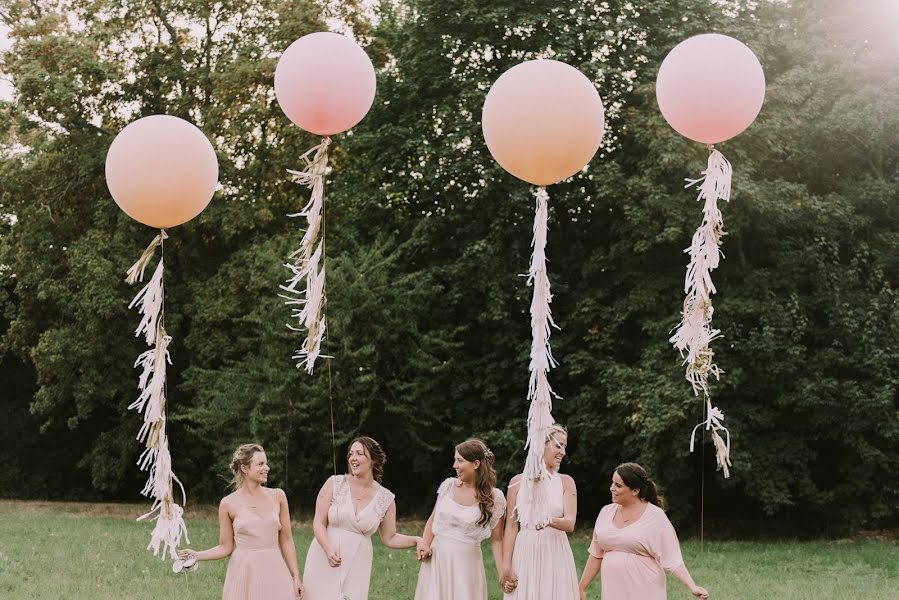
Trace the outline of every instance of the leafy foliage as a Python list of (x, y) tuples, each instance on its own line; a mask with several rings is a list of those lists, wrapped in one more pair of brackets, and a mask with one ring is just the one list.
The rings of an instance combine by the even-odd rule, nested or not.
[[(175, 231), (167, 245), (167, 329), (174, 337), (170, 389), (174, 462), (192, 494), (211, 500), (221, 493), (225, 462), (238, 441), (262, 441), (276, 467), (272, 477), (308, 509), (320, 482), (332, 470), (331, 413), (338, 447), (360, 432), (383, 440), (390, 456), (386, 483), (398, 493), (401, 511), (421, 509), (448, 468), (454, 442), (481, 435), (497, 453), (502, 481), (522, 468), (530, 289), (525, 286), (533, 208), (532, 192), (493, 163), (480, 135), (479, 112), (489, 86), (504, 70), (523, 60), (549, 56), (576, 66), (596, 83), (607, 108), (608, 134), (601, 151), (585, 171), (550, 189), (549, 269), (557, 323), (551, 344), (562, 364), (549, 375), (559, 396), (553, 415), (571, 428), (569, 472), (578, 480), (585, 517), (604, 501), (609, 473), (619, 461), (639, 460), (657, 477), (677, 520), (696, 512), (704, 478), (707, 514), (735, 518), (773, 515), (819, 532), (895, 521), (899, 440), (896, 398), (899, 333), (898, 79), (890, 66), (896, 42), (844, 3), (676, 1), (668, 3), (408, 0), (382, 3), (373, 15), (357, 4), (100, 0), (64, 2), (6, 0), (2, 12), (15, 41), (2, 66), (16, 84), (17, 100), (0, 105), (0, 212), (11, 215), (0, 231), (3, 426), (38, 463), (6, 496), (133, 497), (136, 417), (124, 410), (134, 393), (133, 361), (139, 351), (122, 274), (153, 234), (117, 211), (104, 185), (103, 160), (113, 134), (135, 117), (164, 112), (192, 120), (216, 142), (222, 187), (204, 214)], [(674, 135), (657, 112), (653, 83), (662, 57), (680, 39), (708, 30), (731, 34), (751, 46), (765, 67), (768, 89), (764, 110), (750, 130), (720, 148), (735, 166), (734, 199), (724, 208), (726, 259), (716, 272), (715, 323), (726, 335), (713, 346), (724, 375), (711, 389), (734, 439), (732, 478), (716, 477), (710, 452), (688, 455), (687, 433), (703, 416), (668, 338), (680, 311), (686, 246), (702, 210), (679, 182), (703, 169), (706, 150)], [(293, 39), (327, 24), (341, 23), (364, 43), (379, 69), (378, 96), (366, 120), (338, 140), (326, 189), (329, 335), (322, 350), (335, 357), (308, 378), (288, 360), (299, 338), (284, 327), (288, 314), (277, 295), (283, 258), (298, 239), (297, 224), (283, 217), (303, 204), (304, 192), (285, 177), (313, 139), (289, 124), (276, 105), (271, 84), (276, 57)]]

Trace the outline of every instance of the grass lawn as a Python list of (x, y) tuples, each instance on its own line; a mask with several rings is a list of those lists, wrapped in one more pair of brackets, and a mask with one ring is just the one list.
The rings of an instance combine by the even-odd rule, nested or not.
[[(197, 572), (174, 575), (168, 561), (161, 561), (145, 549), (152, 526), (132, 521), (145, 505), (118, 505), (0, 501), (0, 599), (146, 599), (177, 598), (183, 600), (220, 598), (226, 561), (203, 562)], [(842, 599), (899, 600), (899, 542), (871, 540), (803, 542), (707, 542), (702, 553), (697, 540), (683, 542), (684, 559), (698, 583), (709, 589), (712, 598), (739, 599), (838, 600)], [(375, 553), (370, 600), (413, 599), (418, 567), (411, 550), (395, 551), (385, 549), (375, 537)], [(187, 514), (192, 548), (208, 548), (218, 541), (213, 507), (194, 508)], [(293, 531), (301, 566), (313, 534), (308, 523), (296, 523)], [(585, 562), (589, 531), (583, 530), (572, 535), (572, 544), (579, 571)], [(484, 546), (491, 600), (501, 598), (488, 546)], [(669, 599), (692, 598), (677, 581), (669, 577)], [(421, 522), (401, 524), (400, 531), (418, 533)], [(588, 598), (600, 598), (597, 580)]]

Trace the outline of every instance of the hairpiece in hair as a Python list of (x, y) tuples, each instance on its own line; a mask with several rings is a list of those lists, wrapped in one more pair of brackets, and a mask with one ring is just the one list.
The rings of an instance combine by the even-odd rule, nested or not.
[(493, 452), (489, 449), (490, 448), (485, 446), (485, 449), (483, 454), (484, 458), (485, 459), (489, 459), (494, 457), (494, 456)]

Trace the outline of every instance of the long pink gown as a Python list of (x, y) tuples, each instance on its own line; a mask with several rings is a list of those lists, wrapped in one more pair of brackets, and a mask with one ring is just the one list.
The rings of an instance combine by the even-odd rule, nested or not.
[(602, 559), (601, 572), (601, 600), (666, 600), (666, 581), (665, 570), (671, 571), (684, 564), (676, 532), (662, 509), (650, 502), (639, 519), (620, 529), (613, 524), (612, 520), (619, 508), (618, 504), (609, 504), (602, 509), (597, 519), (588, 553)]
[[(517, 509), (519, 517), (519, 531), (516, 539), (512, 557), (513, 570), (518, 578), (518, 585), (515, 591), (504, 595), (505, 600), (578, 600), (579, 596), (576, 567), (567, 534), (563, 531), (550, 527), (535, 528), (537, 524), (530, 522), (531, 511), (525, 504), (524, 496), (519, 492)], [(564, 517), (564, 493), (562, 476), (556, 472), (551, 474), (539, 484), (544, 486), (550, 517)], [(526, 484), (522, 476), (522, 485)]]
[(352, 600), (366, 600), (368, 597), (373, 556), (371, 537), (379, 528), (381, 522), (394, 499), (394, 494), (380, 485), (372, 500), (357, 513), (351, 497), (347, 475), (332, 476), (332, 498), (328, 513), (327, 535), (331, 544), (341, 555), (341, 566), (330, 567), (323, 549), (316, 538), (312, 542), (305, 562), (303, 579), (305, 587), (304, 600), (337, 600), (342, 593)]
[(247, 507), (238, 512), (233, 522), (235, 549), (229, 560), (222, 596), (223, 600), (295, 600), (295, 594), (290, 574), (279, 547), (278, 538), (281, 527), (279, 516), (279, 508), (277, 504), (273, 510), (260, 516)]
[(454, 500), (452, 491), (459, 481), (455, 478), (448, 478), (439, 486), (432, 527), (434, 538), (431, 546), (432, 554), (430, 559), (422, 562), (414, 600), (488, 600), (486, 577), (480, 543), (490, 537), (492, 530), (504, 515), (506, 503), (504, 495), (499, 489), (493, 488), (494, 506), (490, 522), (479, 526), (480, 510), (477, 504), (469, 506), (460, 504)]

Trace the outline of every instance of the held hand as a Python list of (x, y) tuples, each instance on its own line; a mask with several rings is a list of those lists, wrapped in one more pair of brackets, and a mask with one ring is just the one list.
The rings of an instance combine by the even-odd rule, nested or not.
[(503, 592), (507, 594), (512, 592), (518, 587), (518, 578), (514, 571), (511, 567), (505, 567), (503, 571), (500, 582)]
[(586, 600), (587, 596), (586, 594), (586, 590), (581, 589), (580, 591), (579, 589), (579, 600)]
[(302, 599), (304, 594), (304, 587), (299, 577), (295, 576), (293, 579), (293, 585), (295, 592), (295, 597), (298, 599)]
[(699, 586), (694, 586), (690, 591), (694, 596), (703, 600), (707, 600), (709, 597), (708, 591), (704, 588)]
[(194, 558), (192, 559), (198, 560), (198, 552), (191, 549), (183, 549), (178, 551), (177, 555), (179, 559), (185, 560), (189, 558)]
[(339, 552), (335, 550), (332, 550), (326, 554), (328, 562), (331, 567), (335, 568), (340, 566), (342, 561)]
[(430, 545), (426, 543), (423, 539), (419, 538), (416, 545), (416, 556), (417, 560), (421, 561), (426, 560), (431, 557), (432, 551)]

